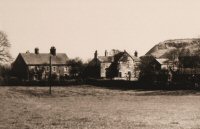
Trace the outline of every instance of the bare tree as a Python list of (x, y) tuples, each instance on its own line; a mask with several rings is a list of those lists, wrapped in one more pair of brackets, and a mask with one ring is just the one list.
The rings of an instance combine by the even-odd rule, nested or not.
[(6, 63), (10, 62), (12, 58), (9, 52), (9, 47), (10, 49), (11, 45), (8, 40), (7, 37), (7, 35), (2, 31), (0, 31), (0, 63)]

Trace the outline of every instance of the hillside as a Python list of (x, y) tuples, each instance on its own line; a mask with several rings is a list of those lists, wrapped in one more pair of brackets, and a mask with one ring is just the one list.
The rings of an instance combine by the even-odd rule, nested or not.
[(161, 42), (156, 45), (145, 54), (148, 55), (152, 55), (157, 58), (172, 58), (172, 56), (176, 55), (180, 55), (180, 53), (185, 54), (189, 54), (187, 53), (194, 55), (200, 54), (200, 40), (199, 38), (197, 39), (180, 39), (168, 40)]

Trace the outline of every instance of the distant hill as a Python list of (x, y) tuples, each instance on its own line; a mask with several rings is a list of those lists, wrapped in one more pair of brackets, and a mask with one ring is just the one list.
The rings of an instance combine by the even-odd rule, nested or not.
[(146, 54), (147, 55), (152, 55), (157, 58), (173, 58), (174, 56), (183, 55), (200, 55), (200, 39), (198, 38), (194, 39), (179, 39), (167, 40), (159, 43), (149, 50)]

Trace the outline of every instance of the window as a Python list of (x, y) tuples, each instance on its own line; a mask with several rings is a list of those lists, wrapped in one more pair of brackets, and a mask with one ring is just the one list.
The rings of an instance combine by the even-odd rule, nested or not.
[(64, 72), (67, 72), (67, 67), (64, 67)]
[(122, 77), (122, 73), (120, 71), (118, 77)]
[(56, 72), (56, 66), (53, 66), (53, 67), (52, 71), (55, 72)]
[(46, 71), (49, 72), (49, 66), (46, 66)]
[(37, 66), (35, 66), (35, 71), (38, 71), (39, 69), (39, 67)]
[(33, 80), (38, 80), (38, 75), (36, 73), (33, 78)]

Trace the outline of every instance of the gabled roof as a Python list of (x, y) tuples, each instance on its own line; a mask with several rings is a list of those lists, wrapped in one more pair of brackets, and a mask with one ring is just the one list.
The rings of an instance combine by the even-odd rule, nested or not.
[[(49, 64), (50, 56), (52, 54), (47, 53), (41, 53), (37, 54), (33, 53), (22, 53), (18, 54), (21, 55), (21, 56), (27, 65), (38, 65)], [(58, 53), (54, 56), (52, 55), (52, 64), (60, 65), (62, 64), (66, 64), (66, 63), (68, 59), (67, 55), (64, 53)]]
[(91, 60), (89, 64), (92, 65), (99, 63), (116, 63), (120, 60), (124, 61), (128, 61), (126, 60), (127, 58), (125, 57), (132, 57), (130, 58), (134, 60), (133, 61), (139, 62), (140, 60), (140, 58), (133, 56), (130, 55), (130, 54), (125, 51), (123, 52), (119, 52), (116, 54), (112, 56), (98, 56), (96, 59), (95, 57), (92, 61)]
[(98, 56), (98, 60), (103, 63), (107, 62), (108, 63), (109, 63), (113, 62), (113, 56)]
[(138, 57), (131, 55), (130, 54), (126, 52), (134, 61), (140, 61), (142, 60)]
[[(121, 52), (115, 55), (114, 57), (115, 61), (120, 61), (118, 60), (127, 61), (127, 56), (128, 57), (130, 57), (135, 61), (139, 61), (141, 60), (137, 57), (130, 55), (128, 52), (124, 51), (125, 52)], [(126, 57), (126, 58), (124, 58), (122, 57)]]
[(146, 62), (147, 63), (151, 63), (156, 62), (154, 63), (160, 64), (156, 59), (154, 56), (150, 55), (143, 55), (145, 56), (141, 56), (140, 58), (143, 63)]

